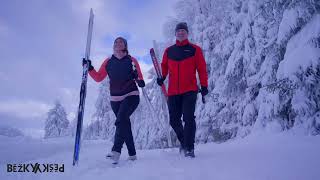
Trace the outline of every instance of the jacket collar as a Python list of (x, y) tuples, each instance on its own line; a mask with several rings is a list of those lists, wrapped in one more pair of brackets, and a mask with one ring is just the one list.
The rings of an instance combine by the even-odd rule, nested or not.
[(125, 55), (123, 58), (119, 59), (113, 54), (112, 53), (112, 57), (118, 60), (120, 60), (125, 59), (129, 57), (129, 55)]
[(176, 40), (176, 45), (179, 46), (183, 46), (189, 44), (189, 40), (188, 39), (184, 39), (186, 40), (180, 41)]

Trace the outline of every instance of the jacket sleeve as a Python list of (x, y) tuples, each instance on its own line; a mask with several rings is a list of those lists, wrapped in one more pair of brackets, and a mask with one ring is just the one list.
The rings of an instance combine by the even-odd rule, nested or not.
[(109, 59), (106, 59), (100, 67), (98, 71), (97, 71), (94, 69), (90, 71), (89, 70), (89, 74), (96, 82), (100, 82), (107, 76), (106, 67)]
[(166, 49), (163, 55), (161, 66), (163, 79), (164, 77), (165, 79), (168, 74), (168, 56), (167, 52), (168, 50)]
[(138, 73), (138, 78), (139, 80), (143, 80), (143, 77), (140, 66), (137, 60), (138, 59), (136, 59), (133, 57), (131, 57), (134, 64)]
[(199, 77), (201, 86), (208, 87), (208, 76), (207, 71), (206, 64), (203, 54), (202, 49), (199, 47), (197, 47), (196, 52), (196, 68), (198, 72)]

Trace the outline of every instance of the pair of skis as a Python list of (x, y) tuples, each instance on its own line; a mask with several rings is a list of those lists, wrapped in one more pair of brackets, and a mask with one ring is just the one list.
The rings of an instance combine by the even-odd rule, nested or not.
[[(162, 108), (165, 113), (164, 116), (165, 116), (164, 119), (168, 122), (164, 123), (167, 124), (168, 127), (164, 127), (167, 129), (166, 134), (168, 142), (168, 146), (171, 147), (173, 146), (172, 142), (170, 130), (171, 129), (169, 125), (169, 112), (167, 104), (168, 98), (168, 96), (166, 88), (164, 82), (161, 87), (162, 95), (163, 99), (162, 97), (164, 103)], [(150, 54), (154, 67), (155, 70), (158, 78), (162, 78), (162, 75), (158, 59), (157, 58), (155, 51), (152, 47), (150, 50)], [(154, 42), (154, 48), (156, 45), (155, 40)]]
[[(162, 78), (162, 76), (160, 66), (156, 56), (154, 48), (151, 48), (150, 50), (150, 54), (155, 70), (158, 78)], [(163, 85), (162, 83), (161, 90), (167, 101), (167, 91), (164, 83)]]
[[(73, 158), (73, 166), (77, 165), (79, 160), (80, 147), (81, 143), (81, 137), (83, 121), (85, 103), (87, 84), (88, 68), (88, 63), (86, 63), (86, 64), (83, 68), (82, 79), (80, 93), (80, 100), (78, 108), (77, 121), (77, 125), (75, 137), (74, 151)], [(94, 15), (92, 9), (90, 11), (89, 23), (88, 26), (88, 30), (86, 46), (85, 53), (85, 58), (84, 58), (87, 62), (90, 58), (90, 52), (92, 35), (93, 25), (93, 21)]]

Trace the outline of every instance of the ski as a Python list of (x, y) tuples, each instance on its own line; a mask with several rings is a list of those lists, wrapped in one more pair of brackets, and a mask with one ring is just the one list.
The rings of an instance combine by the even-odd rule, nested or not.
[[(158, 78), (162, 78), (161, 70), (160, 67), (159, 63), (155, 54), (155, 52), (153, 48), (151, 48), (150, 51), (151, 58), (156, 72)], [(166, 84), (162, 84), (161, 88), (162, 92), (166, 98), (167, 100), (167, 91), (165, 85)]]
[[(75, 139), (74, 151), (73, 158), (73, 165), (74, 167), (77, 163), (78, 165), (79, 158), (81, 139), (82, 128), (83, 122), (84, 110), (85, 104), (86, 90), (87, 84), (88, 68), (88, 62), (83, 68), (82, 80), (81, 84), (80, 93), (80, 100), (78, 108), (77, 125)], [(89, 23), (88, 26), (88, 30), (86, 46), (85, 53), (85, 60), (89, 60), (90, 55), (90, 51), (92, 35), (93, 25), (93, 21), (94, 15), (92, 9), (90, 11)]]
[[(168, 100), (168, 96), (165, 84), (163, 83), (161, 87), (161, 89), (163, 96), (163, 101), (166, 103), (163, 103), (163, 107), (162, 107), (165, 113), (165, 116), (167, 127), (168, 125), (167, 129), (166, 134), (168, 142), (168, 146), (171, 147), (173, 146), (172, 140), (171, 138), (169, 116), (168, 105), (167, 107)], [(162, 78), (161, 68), (160, 67), (159, 62), (156, 55), (154, 48), (151, 48), (150, 51), (151, 58), (156, 72), (158, 78)], [(154, 46), (157, 50), (156, 46), (156, 42), (154, 40), (153, 42)]]

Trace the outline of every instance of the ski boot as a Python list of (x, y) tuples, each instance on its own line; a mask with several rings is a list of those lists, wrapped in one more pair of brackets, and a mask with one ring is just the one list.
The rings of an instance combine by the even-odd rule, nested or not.
[(192, 150), (186, 150), (185, 153), (185, 157), (195, 158), (194, 149), (190, 149)]
[(120, 153), (115, 151), (112, 151), (106, 155), (107, 160), (108, 159), (111, 159), (112, 160), (112, 164), (118, 164), (120, 157), (121, 154)]

